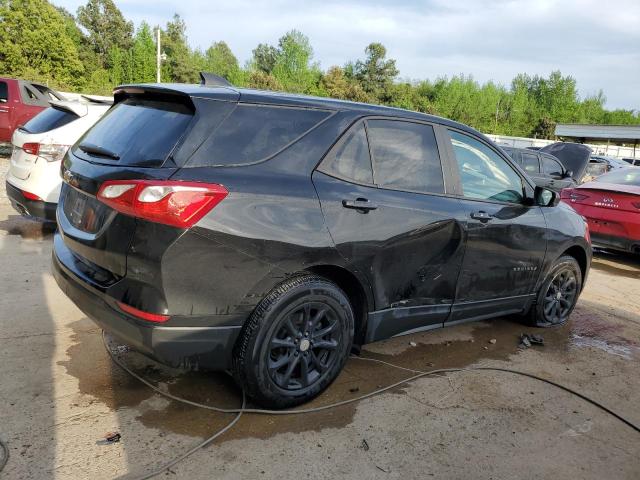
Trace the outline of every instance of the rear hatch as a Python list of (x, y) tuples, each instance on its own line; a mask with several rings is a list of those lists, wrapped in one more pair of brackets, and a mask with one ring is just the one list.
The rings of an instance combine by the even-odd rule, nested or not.
[[(96, 283), (112, 283), (127, 274), (127, 252), (134, 238), (139, 219), (116, 210), (96, 197), (104, 182), (129, 180), (144, 181), (169, 179), (177, 170), (182, 162), (197, 148), (212, 125), (213, 117), (221, 120), (224, 116), (206, 115), (206, 122), (196, 120), (213, 108), (205, 104), (200, 109), (188, 95), (156, 88), (135, 88), (123, 89), (116, 93), (114, 106), (71, 148), (64, 160), (61, 171), (63, 183), (57, 214), (61, 233), (65, 244), (71, 251), (76, 260), (86, 263), (88, 273)], [(161, 236), (164, 225), (160, 225), (156, 235)], [(210, 104), (227, 104), (230, 102), (204, 102)], [(164, 229), (177, 230), (170, 227)]]
[(570, 171), (574, 180), (580, 184), (585, 174), (590, 158), (592, 151), (590, 148), (582, 144), (571, 143), (567, 142), (556, 142), (540, 149), (540, 151), (554, 156), (562, 163), (566, 171)]

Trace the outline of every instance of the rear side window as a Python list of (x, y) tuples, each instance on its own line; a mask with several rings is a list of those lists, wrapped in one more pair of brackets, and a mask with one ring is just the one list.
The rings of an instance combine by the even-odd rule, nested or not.
[(29, 133), (43, 133), (63, 126), (79, 118), (75, 113), (64, 110), (51, 107), (44, 110), (32, 118), (23, 126), (20, 129)]
[(547, 157), (542, 157), (542, 163), (543, 173), (556, 176), (562, 176), (562, 168), (559, 162)]
[[(192, 108), (183, 103), (143, 98), (129, 98), (117, 104), (111, 109), (79, 140), (74, 149), (74, 154), (91, 161), (116, 162), (120, 165), (151, 166), (161, 165), (184, 134), (193, 116)], [(103, 153), (90, 147), (99, 146)]]
[(0, 103), (6, 103), (8, 100), (8, 90), (7, 83), (5, 82), (0, 82)]
[(521, 153), (522, 161), (522, 165), (525, 171), (529, 173), (539, 173), (539, 163), (537, 155), (525, 153)]
[(298, 139), (329, 116), (330, 112), (322, 110), (250, 104), (239, 104), (227, 118), (211, 135), (193, 158), (188, 163), (188, 167), (207, 166), (228, 166), (255, 163), (270, 158)]
[(387, 120), (368, 120), (367, 129), (373, 162), (374, 176), (375, 183), (379, 186), (402, 190), (432, 193), (444, 193), (444, 185), (442, 169), (433, 127), (429, 125), (401, 121)]
[(320, 166), (319, 170), (330, 175), (361, 183), (373, 184), (373, 175), (367, 138), (363, 122), (355, 126), (345, 135), (325, 158)]

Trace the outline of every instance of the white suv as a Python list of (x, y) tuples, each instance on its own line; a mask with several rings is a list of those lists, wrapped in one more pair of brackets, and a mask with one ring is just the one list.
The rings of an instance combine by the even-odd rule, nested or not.
[(60, 164), (68, 148), (76, 142), (111, 106), (110, 102), (93, 100), (85, 96), (86, 101), (51, 101), (51, 107), (44, 110), (31, 119), (24, 125), (16, 129), (12, 137), (12, 152), (6, 182), (7, 194), (14, 208), (24, 215), (36, 217), (50, 221), (55, 221), (55, 212), (61, 187)]

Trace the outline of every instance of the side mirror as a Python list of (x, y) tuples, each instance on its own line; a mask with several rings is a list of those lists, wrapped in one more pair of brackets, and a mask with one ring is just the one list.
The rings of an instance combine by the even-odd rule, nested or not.
[(563, 176), (565, 178), (569, 178), (573, 176), (573, 171), (569, 170), (568, 171), (567, 170)]
[(554, 207), (558, 205), (560, 200), (559, 194), (551, 190), (540, 187), (536, 187), (534, 195), (535, 205), (543, 207)]

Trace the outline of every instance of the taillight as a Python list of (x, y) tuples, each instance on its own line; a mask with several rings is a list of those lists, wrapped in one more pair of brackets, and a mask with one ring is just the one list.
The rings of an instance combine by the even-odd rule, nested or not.
[(21, 149), (26, 153), (40, 157), (49, 162), (61, 161), (70, 146), (67, 145), (63, 145), (47, 143), (24, 143)]
[(50, 144), (46, 143), (41, 143), (39, 146), (39, 151), (38, 156), (44, 159), (49, 162), (61, 161), (69, 148), (69, 145)]
[(217, 184), (208, 184), (196, 182), (141, 180), (116, 180), (103, 182), (98, 192), (97, 199), (122, 213), (154, 222), (182, 228), (190, 228), (209, 212), (227, 196), (228, 192), (224, 186)]
[(26, 191), (22, 191), (22, 194), (26, 199), (38, 201), (44, 201), (37, 195)]
[(127, 304), (121, 302), (117, 302), (118, 307), (123, 311), (128, 314), (143, 320), (160, 323), (166, 322), (170, 317), (169, 315), (157, 314), (143, 311), (135, 308)]
[(21, 148), (26, 153), (34, 155), (38, 155), (40, 145), (38, 144), (40, 143), (24, 143)]

